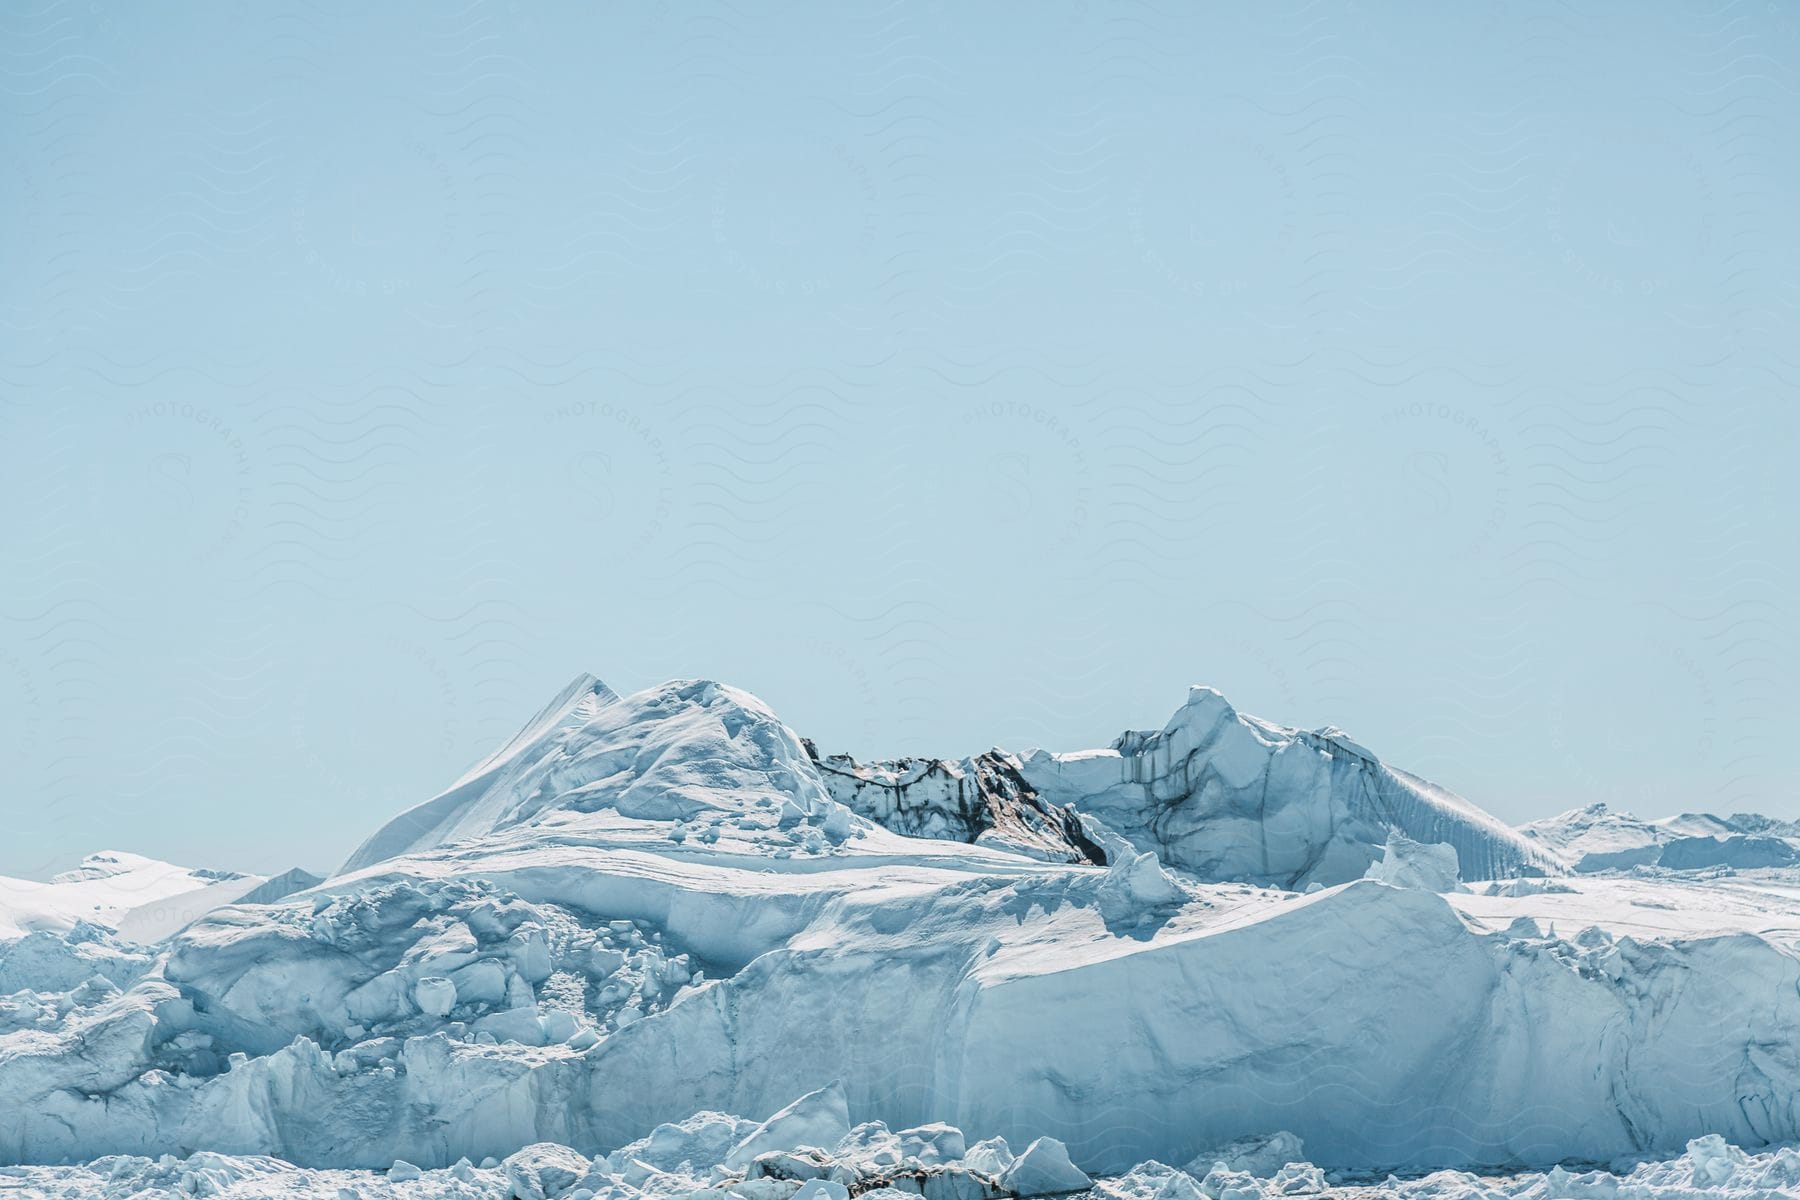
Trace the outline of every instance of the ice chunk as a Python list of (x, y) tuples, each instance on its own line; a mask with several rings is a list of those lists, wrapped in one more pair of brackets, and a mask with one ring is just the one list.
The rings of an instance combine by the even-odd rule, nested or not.
[(1729, 1145), (1721, 1135), (1711, 1134), (1688, 1142), (1686, 1148), (1687, 1155), (1691, 1162), (1695, 1184), (1701, 1187), (1722, 1188), (1731, 1181), (1738, 1170), (1747, 1160), (1745, 1153), (1736, 1147)]
[(448, 978), (455, 988), (458, 997), (466, 1002), (492, 1005), (502, 1003), (506, 998), (508, 990), (508, 978), (504, 967), (498, 962), (490, 959), (474, 962), (451, 973)]
[(427, 976), (419, 979), (414, 986), (414, 998), (419, 1010), (427, 1015), (441, 1017), (446, 1015), (455, 1007), (457, 999), (456, 985), (447, 977)]
[(591, 1165), (587, 1158), (567, 1146), (553, 1143), (537, 1143), (526, 1147), (505, 1158), (503, 1165), (511, 1196), (519, 1200), (552, 1200), (561, 1196), (586, 1175)]
[(1142, 853), (1119, 859), (1110, 866), (1099, 888), (1100, 907), (1109, 920), (1119, 920), (1154, 909), (1172, 907), (1185, 902), (1187, 896), (1180, 886), (1160, 865), (1155, 853)]
[(849, 1133), (848, 1102), (842, 1082), (835, 1083), (800, 1097), (768, 1118), (730, 1150), (723, 1160), (725, 1166), (736, 1168), (744, 1167), (757, 1155), (767, 1150), (784, 1150), (802, 1146), (827, 1147), (834, 1146)]
[(965, 1154), (965, 1139), (961, 1130), (943, 1123), (935, 1123), (902, 1130), (897, 1134), (903, 1156), (926, 1165), (946, 1164), (963, 1158)]
[(755, 1156), (746, 1172), (747, 1179), (764, 1177), (800, 1181), (810, 1180), (824, 1176), (831, 1165), (821, 1151), (769, 1150)]
[(1196, 1155), (1186, 1166), (1187, 1173), (1203, 1179), (1215, 1165), (1222, 1165), (1229, 1171), (1246, 1173), (1263, 1178), (1271, 1177), (1285, 1164), (1306, 1161), (1302, 1139), (1291, 1132), (1283, 1130), (1263, 1136), (1240, 1138)]
[(479, 1018), (471, 1025), (475, 1032), (489, 1034), (500, 1042), (515, 1042), (529, 1046), (543, 1046), (546, 1042), (544, 1025), (536, 1006), (509, 1009)]
[(1460, 883), (1457, 851), (1453, 845), (1446, 843), (1424, 843), (1413, 841), (1397, 831), (1391, 831), (1385, 844), (1383, 858), (1369, 866), (1365, 878), (1395, 886), (1437, 892), (1463, 892), (1468, 890)]
[(1002, 1187), (1021, 1197), (1046, 1196), (1083, 1190), (1092, 1186), (1092, 1180), (1072, 1163), (1064, 1143), (1052, 1137), (1040, 1137), (1034, 1141), (1010, 1165), (998, 1180)]
[(1016, 1160), (1005, 1139), (1001, 1137), (993, 1137), (979, 1141), (969, 1148), (964, 1157), (964, 1166), (996, 1179)]
[(1313, 1164), (1301, 1162), (1290, 1162), (1279, 1169), (1270, 1180), (1270, 1192), (1283, 1196), (1316, 1194), (1325, 1191), (1325, 1178), (1322, 1170)]
[(1155, 1161), (1148, 1161), (1137, 1165), (1121, 1176), (1098, 1183), (1094, 1190), (1094, 1200), (1211, 1200), (1194, 1179), (1184, 1172)]
[(543, 1034), (547, 1044), (567, 1043), (575, 1035), (579, 1027), (577, 1019), (572, 1013), (560, 1008), (553, 1008), (543, 1012), (541, 1019)]
[(519, 926), (508, 940), (507, 950), (520, 977), (532, 985), (540, 984), (548, 978), (552, 969), (552, 963), (547, 934), (543, 927), (534, 923)]
[(1726, 836), (1699, 836), (1674, 839), (1662, 848), (1656, 864), (1670, 870), (1691, 871), (1723, 866), (1741, 870), (1749, 870), (1791, 866), (1800, 860), (1800, 844), (1789, 838), (1734, 834)]

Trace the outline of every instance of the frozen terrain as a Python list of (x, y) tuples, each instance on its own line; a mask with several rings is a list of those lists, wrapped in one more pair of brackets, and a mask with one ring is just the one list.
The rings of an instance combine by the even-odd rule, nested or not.
[(272, 899), (320, 881), (297, 870), (274, 879), (215, 870), (183, 867), (120, 851), (104, 851), (87, 856), (78, 866), (45, 882), (0, 877), (0, 941), (35, 931), (66, 932), (80, 922), (103, 924), (140, 943), (156, 942), (214, 908), (243, 900)]
[(1800, 864), (1800, 827), (1754, 814), (1737, 814), (1727, 817), (1693, 813), (1646, 821), (1598, 803), (1520, 827), (1521, 834), (1550, 850), (1577, 872), (1597, 872), (1643, 866), (1662, 866), (1681, 871), (1716, 866), (1743, 868), (1773, 867)]
[[(1794, 1185), (1800, 1115), (1800, 870), (1781, 857), (1787, 827), (1745, 816), (1650, 822), (1589, 809), (1515, 831), (1334, 731), (1301, 732), (1239, 714), (1217, 692), (1197, 687), (1161, 730), (1125, 733), (1104, 749), (864, 764), (818, 752), (748, 693), (707, 681), (674, 682), (627, 697), (583, 676), (452, 787), (374, 830), (333, 878), (294, 878), (203, 897), (158, 925), (118, 898), (119, 877), (161, 866), (107, 855), (92, 875), (0, 894), (0, 1163), (0, 1193), (274, 1195), (704, 1195), (710, 1200), (837, 1200), (890, 1188), (946, 1200), (1088, 1191), (1117, 1200), (1246, 1200), (1358, 1185), (1416, 1195), (1762, 1195)], [(1612, 1163), (1621, 1176), (1548, 1172), (1555, 1163)]]

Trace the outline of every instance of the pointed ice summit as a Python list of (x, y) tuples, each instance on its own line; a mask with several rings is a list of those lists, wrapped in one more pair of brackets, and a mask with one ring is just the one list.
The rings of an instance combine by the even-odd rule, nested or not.
[(509, 742), (438, 796), (399, 815), (371, 836), (347, 861), (342, 872), (350, 873), (404, 853), (468, 842), (509, 830), (539, 827), (553, 836), (664, 823), (704, 839), (730, 820), (737, 829), (750, 828), (758, 815), (773, 818), (773, 828), (787, 829), (804, 822), (841, 841), (852, 827), (847, 814), (836, 814), (798, 738), (755, 696), (711, 681), (675, 681), (623, 699), (591, 675), (579, 676)]

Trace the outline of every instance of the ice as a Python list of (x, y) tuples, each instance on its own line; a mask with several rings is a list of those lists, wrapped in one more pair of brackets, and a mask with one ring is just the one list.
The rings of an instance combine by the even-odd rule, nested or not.
[(841, 1082), (807, 1094), (773, 1114), (748, 1134), (724, 1156), (723, 1162), (726, 1167), (742, 1167), (762, 1151), (805, 1146), (825, 1147), (834, 1146), (849, 1134), (848, 1102)]
[(1467, 890), (1460, 881), (1458, 857), (1454, 846), (1444, 843), (1429, 844), (1416, 842), (1392, 830), (1385, 845), (1383, 858), (1369, 866), (1365, 878), (1398, 887), (1410, 887), (1436, 892), (1459, 892)]
[(1289, 1163), (1306, 1161), (1302, 1140), (1290, 1131), (1280, 1130), (1267, 1135), (1239, 1139), (1197, 1154), (1187, 1166), (1188, 1173), (1202, 1179), (1216, 1166), (1223, 1166), (1227, 1171), (1247, 1173), (1259, 1177), (1271, 1177), (1282, 1167)]
[(1453, 794), (1388, 765), (1335, 727), (1307, 733), (1239, 714), (1215, 688), (1194, 687), (1186, 703), (1159, 732), (1125, 732), (1110, 748), (1062, 753), (993, 751), (965, 760), (912, 759), (862, 764), (842, 755), (822, 757), (806, 743), (831, 795), (864, 816), (906, 834), (968, 841), (1055, 861), (1105, 863), (1127, 854), (1153, 852), (1166, 863), (1207, 880), (1241, 880), (1303, 889), (1311, 882), (1329, 885), (1358, 878), (1379, 855), (1389, 832), (1398, 831), (1418, 841), (1451, 845), (1474, 879), (1561, 872), (1562, 861)]
[(559, 1143), (535, 1143), (475, 1168), (464, 1158), (444, 1168), (424, 1168), (401, 1158), (381, 1169), (304, 1168), (270, 1157), (199, 1152), (187, 1157), (111, 1156), (79, 1165), (0, 1168), (0, 1194), (102, 1200), (171, 1196), (250, 1200), (576, 1200), (849, 1200), (852, 1194), (884, 1200), (1024, 1200), (1033, 1196), (1064, 1195), (1090, 1200), (1277, 1200), (1282, 1197), (1327, 1196), (1358, 1200), (1747, 1200), (1793, 1195), (1800, 1186), (1800, 1153), (1791, 1148), (1748, 1152), (1715, 1135), (1693, 1139), (1678, 1157), (1640, 1158), (1605, 1169), (1472, 1173), (1446, 1169), (1410, 1178), (1337, 1176), (1303, 1159), (1266, 1169), (1269, 1151), (1288, 1142), (1265, 1138), (1255, 1171), (1235, 1169), (1227, 1161), (1249, 1162), (1230, 1150), (1203, 1170), (1194, 1164), (1183, 1170), (1149, 1159), (1113, 1175), (1090, 1178), (1071, 1163), (1053, 1138), (1038, 1139), (998, 1179), (975, 1158), (910, 1168), (868, 1154), (892, 1136), (877, 1127), (828, 1149), (807, 1152), (808, 1176), (731, 1170), (707, 1156), (719, 1150), (719, 1134), (746, 1123), (719, 1113), (702, 1113), (597, 1159)]
[(1004, 1138), (994, 1137), (981, 1140), (969, 1147), (964, 1160), (969, 1169), (997, 1178), (1011, 1165), (1015, 1158)]
[(1047, 803), (1023, 776), (1018, 758), (999, 749), (959, 761), (908, 759), (862, 765), (844, 754), (821, 758), (810, 740), (804, 744), (832, 798), (883, 826), (908, 835), (971, 842), (1050, 861), (1099, 863), (1105, 861), (1102, 850), (1090, 840), (1078, 812)]
[(1160, 731), (1125, 733), (1107, 750), (1057, 754), (1037, 750), (1021, 759), (1020, 774), (1045, 804), (1070, 806), (1176, 868), (1208, 880), (1240, 880), (1301, 890), (1314, 882), (1327, 886), (1359, 878), (1382, 852), (1390, 832), (1454, 848), (1468, 878), (1486, 879), (1562, 872), (1562, 861), (1455, 795), (1384, 763), (1335, 728), (1308, 733), (1240, 714), (1213, 688), (1195, 687), (1186, 703)]
[(710, 681), (679, 681), (622, 700), (589, 676), (577, 680), (504, 749), (439, 796), (400, 815), (372, 836), (344, 865), (347, 874), (409, 851), (434, 848), (522, 827), (569, 829), (581, 825), (580, 816), (604, 810), (625, 820), (657, 825), (655, 839), (663, 842), (671, 824), (701, 834), (729, 823), (758, 851), (803, 845), (802, 828), (819, 826), (834, 806), (800, 741), (756, 697)]
[[(65, 932), (79, 922), (105, 926), (136, 942), (155, 942), (210, 911), (260, 891), (273, 881), (257, 876), (179, 866), (123, 851), (102, 851), (85, 857), (78, 866), (45, 882), (0, 877), (0, 940), (36, 931)], [(289, 882), (302, 878), (290, 873)]]
[(1733, 833), (1725, 837), (1703, 836), (1676, 838), (1663, 845), (1656, 862), (1659, 867), (1679, 871), (1699, 870), (1720, 866), (1752, 870), (1763, 868), (1788, 866), (1800, 861), (1800, 847), (1791, 839)]
[(442, 1017), (447, 1015), (455, 1008), (457, 1000), (456, 986), (450, 979), (439, 976), (424, 976), (415, 981), (413, 994), (415, 1002), (421, 1012), (429, 1016)]
[(551, 1143), (538, 1143), (524, 1148), (507, 1157), (501, 1165), (512, 1195), (517, 1200), (547, 1200), (565, 1195), (591, 1173), (592, 1165), (587, 1158), (568, 1147)]
[[(1259, 1200), (1407, 1172), (1389, 1191), (1418, 1197), (1617, 1186), (1638, 1197), (1790, 1185), (1800, 1124), (1800, 868), (1729, 857), (1792, 831), (1740, 816), (1706, 834), (1695, 819), (1657, 825), (1657, 856), (1704, 836), (1727, 857), (1706, 868), (1562, 873), (1584, 834), (1521, 836), (1331, 729), (1307, 734), (1239, 714), (1215, 692), (1199, 688), (1162, 731), (1126, 734), (1105, 751), (990, 757), (887, 777), (884, 765), (844, 766), (857, 783), (829, 782), (821, 759), (754, 696), (712, 682), (680, 681), (622, 697), (585, 677), (454, 787), (378, 829), (338, 875), (297, 892), (214, 907), (148, 946), (68, 912), (0, 943), (0, 1162), (107, 1166), (20, 1167), (10, 1178), (85, 1194), (196, 1181), (222, 1195), (530, 1193), (791, 1200), (793, 1193), (982, 1200), (1094, 1178), (1101, 1193), (1133, 1200)], [(1629, 1159), (1622, 1176), (1523, 1174), (1498, 1183), (1458, 1171)], [(133, 867), (116, 858), (56, 887), (102, 888)]]
[(39, 930), (11, 941), (0, 941), (0, 995), (31, 990), (43, 992), (67, 992), (97, 977), (120, 986), (128, 986), (144, 975), (153, 964), (153, 956), (144, 948), (128, 942), (104, 927), (78, 921), (62, 934)]
[(930, 1124), (902, 1130), (897, 1135), (903, 1157), (926, 1164), (947, 1164), (963, 1159), (966, 1152), (966, 1140), (961, 1130), (941, 1122), (935, 1122)]
[(1034, 1140), (1007, 1168), (999, 1180), (1001, 1187), (1017, 1196), (1026, 1197), (1048, 1196), (1085, 1190), (1091, 1186), (1093, 1180), (1071, 1163), (1066, 1145), (1052, 1137), (1041, 1137)]
[(1521, 834), (1553, 850), (1577, 872), (1594, 873), (1652, 866), (1675, 871), (1692, 871), (1718, 867), (1751, 870), (1800, 864), (1800, 828), (1751, 813), (1723, 817), (1696, 812), (1648, 821), (1597, 803), (1519, 827)]
[(1097, 891), (1102, 912), (1113, 922), (1126, 922), (1154, 910), (1177, 907), (1185, 903), (1190, 897), (1177, 881), (1161, 867), (1154, 853), (1119, 855), (1114, 861)]

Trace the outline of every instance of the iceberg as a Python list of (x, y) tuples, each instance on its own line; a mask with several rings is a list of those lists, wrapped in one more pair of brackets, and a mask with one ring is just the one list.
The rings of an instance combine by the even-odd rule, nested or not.
[(1560, 1162), (1681, 1161), (1669, 1179), (1787, 1171), (1778, 1146), (1800, 1136), (1800, 961), (1792, 921), (1793, 869), (1571, 873), (1567, 842), (1510, 830), (1462, 799), (1384, 762), (1337, 730), (1299, 731), (1239, 714), (1214, 691), (1198, 687), (1162, 730), (1122, 735), (1109, 749), (876, 765), (822, 756), (753, 695), (710, 681), (679, 681), (624, 696), (583, 675), (500, 749), (439, 795), (383, 823), (329, 879), (219, 905), (145, 943), (71, 917), (0, 943), (1, 1163), (163, 1185), (184, 1170), (220, 1189), (287, 1186), (294, 1171), (366, 1194), (438, 1180), (518, 1191), (784, 1200), (797, 1191), (970, 1200), (1087, 1190), (1214, 1198), (1316, 1191), (1326, 1172), (1545, 1170)]
[(1800, 827), (1756, 814), (1735, 814), (1725, 817), (1695, 812), (1648, 821), (1598, 803), (1520, 826), (1519, 833), (1553, 852), (1578, 873), (1594, 873), (1655, 867), (1675, 871), (1693, 871), (1711, 868), (1754, 869), (1785, 866), (1800, 862)]

